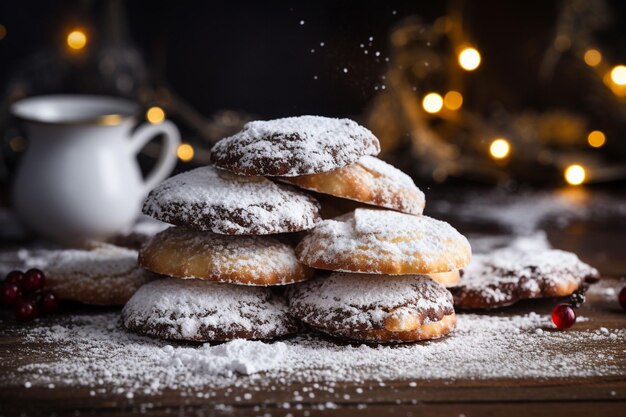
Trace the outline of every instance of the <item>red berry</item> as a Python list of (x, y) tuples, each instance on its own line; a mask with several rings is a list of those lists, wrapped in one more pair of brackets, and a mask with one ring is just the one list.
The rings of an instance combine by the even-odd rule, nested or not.
[(47, 291), (43, 293), (43, 294), (39, 303), (39, 310), (44, 314), (53, 314), (58, 310), (59, 304), (58, 298), (56, 296), (52, 291)]
[(29, 321), (35, 319), (38, 315), (37, 306), (33, 301), (27, 300), (20, 300), (16, 306), (15, 312), (15, 316), (18, 321)]
[(575, 323), (576, 319), (576, 315), (574, 310), (569, 304), (565, 303), (561, 303), (554, 308), (552, 312), (552, 320), (555, 326), (559, 329), (566, 329), (570, 327)]
[(21, 271), (15, 270), (8, 273), (5, 279), (5, 283), (9, 283), (13, 284), (20, 285), (24, 275)]
[(618, 297), (619, 303), (624, 310), (626, 310), (626, 287), (623, 287), (619, 293)]
[(7, 283), (5, 282), (1, 288), (0, 296), (2, 304), (8, 306), (13, 305), (19, 301), (21, 297), (21, 291), (18, 285), (13, 283)]
[(43, 288), (45, 283), (45, 276), (41, 270), (35, 269), (29, 269), (24, 275), (21, 285), (22, 289), (28, 292), (33, 292), (39, 290)]

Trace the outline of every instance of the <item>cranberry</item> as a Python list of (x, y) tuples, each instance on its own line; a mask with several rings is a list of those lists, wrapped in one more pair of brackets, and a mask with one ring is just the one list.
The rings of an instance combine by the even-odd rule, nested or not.
[(24, 290), (28, 292), (33, 292), (39, 290), (43, 288), (45, 283), (45, 276), (41, 270), (35, 269), (29, 269), (24, 275), (21, 285)]
[(38, 315), (37, 306), (33, 301), (27, 300), (21, 300), (16, 304), (15, 314), (17, 321), (29, 321), (35, 319)]
[(44, 314), (53, 314), (58, 310), (59, 304), (58, 298), (56, 296), (52, 291), (47, 291), (43, 293), (41, 298), (38, 304), (40, 311)]
[(5, 283), (10, 283), (12, 284), (21, 285), (24, 275), (21, 271), (15, 270), (8, 273), (5, 279)]
[(552, 312), (552, 320), (555, 326), (559, 329), (566, 329), (570, 327), (575, 323), (576, 319), (576, 315), (574, 310), (569, 304), (565, 303), (561, 303), (554, 308)]
[(618, 298), (619, 303), (624, 310), (626, 310), (626, 287), (623, 287), (619, 293)]
[(7, 283), (5, 282), (2, 286), (0, 292), (0, 297), (2, 304), (8, 306), (13, 305), (19, 301), (21, 297), (21, 291), (18, 285), (13, 283)]

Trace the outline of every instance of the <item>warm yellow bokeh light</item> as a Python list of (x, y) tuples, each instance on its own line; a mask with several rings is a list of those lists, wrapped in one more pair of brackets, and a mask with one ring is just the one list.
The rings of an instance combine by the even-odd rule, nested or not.
[(192, 146), (187, 143), (183, 143), (178, 146), (177, 153), (177, 155), (179, 159), (185, 162), (192, 160), (194, 156), (194, 150)]
[(425, 111), (429, 113), (437, 113), (442, 109), (443, 105), (443, 98), (437, 93), (430, 93), (425, 96), (423, 100), (422, 105)]
[(2, 40), (6, 37), (7, 31), (5, 26), (1, 24), (0, 25), (0, 40)]
[(74, 50), (81, 50), (86, 46), (87, 42), (87, 37), (85, 33), (81, 30), (74, 30), (68, 34), (66, 40), (68, 47)]
[(606, 136), (605, 135), (602, 131), (596, 130), (591, 132), (590, 132), (587, 139), (590, 146), (597, 148), (601, 147), (605, 144), (606, 140)]
[(150, 108), (149, 108), (147, 112), (146, 113), (146, 117), (149, 122), (153, 124), (158, 124), (162, 123), (165, 119), (165, 115), (164, 110), (159, 107), (155, 106)]
[(508, 156), (510, 152), (510, 145), (507, 140), (502, 138), (498, 138), (493, 141), (490, 146), (489, 151), (491, 155), (494, 159), (502, 159)]
[(611, 72), (611, 80), (616, 84), (621, 86), (626, 85), (626, 66), (622, 65), (618, 65), (613, 68)]
[(472, 71), (479, 67), (481, 60), (481, 56), (479, 52), (474, 48), (469, 47), (464, 49), (460, 52), (458, 58), (459, 64), (463, 69), (468, 71)]
[(596, 49), (591, 48), (587, 50), (584, 55), (584, 60), (587, 65), (594, 67), (600, 64), (602, 60), (602, 56), (601, 52)]
[(586, 175), (585, 169), (581, 165), (575, 164), (567, 167), (564, 173), (564, 176), (567, 182), (572, 185), (579, 185), (583, 183), (585, 179)]
[(444, 99), (444, 105), (447, 109), (452, 110), (458, 110), (462, 106), (463, 102), (463, 98), (462, 94), (456, 91), (450, 91), (445, 94)]

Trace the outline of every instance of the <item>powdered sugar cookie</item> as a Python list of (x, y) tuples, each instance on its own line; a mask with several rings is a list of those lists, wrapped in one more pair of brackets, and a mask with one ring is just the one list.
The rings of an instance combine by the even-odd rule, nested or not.
[(320, 217), (319, 212), (319, 204), (312, 197), (297, 191), (289, 186), (277, 184), (263, 177), (243, 177), (208, 166), (204, 166), (172, 177), (162, 183), (151, 192), (144, 203), (143, 212), (159, 220), (180, 226), (222, 234), (233, 235), (257, 235), (294, 232), (312, 228)]
[(575, 254), (559, 250), (534, 250), (510, 248), (505, 248), (486, 254), (475, 255), (468, 267), (463, 270), (459, 286), (450, 289), (454, 296), (455, 306), (462, 308), (488, 309), (510, 305), (522, 299), (549, 297), (561, 297), (570, 295), (586, 281), (596, 281), (600, 275), (596, 269), (582, 262)]
[(291, 314), (309, 325), (326, 333), (363, 341), (378, 342), (406, 342), (439, 338), (453, 330), (456, 322), (451, 294), (440, 284), (425, 276), (381, 276), (361, 274), (333, 273), (327, 278), (320, 277), (288, 288), (289, 307)]
[(377, 155), (380, 151), (379, 141), (369, 130), (348, 119), (339, 119), (316, 116), (301, 116), (265, 121), (255, 121), (246, 124), (241, 132), (218, 142), (212, 149), (211, 158), (215, 166), (243, 175), (282, 176), (295, 176), (329, 171), (334, 170), (355, 162), (365, 155)]
[(422, 214), (425, 203), (424, 193), (417, 187), (409, 176), (391, 165), (373, 156), (364, 156), (357, 162), (333, 171), (294, 177), (282, 178), (282, 180), (305, 189), (365, 203), (377, 206), (384, 207), (415, 215)]
[(287, 307), (283, 300), (273, 294), (270, 289), (223, 284), (199, 280), (183, 280), (171, 278), (164, 278), (152, 282), (139, 289), (122, 310), (122, 318), (124, 326), (133, 332), (165, 339), (205, 342), (210, 341), (226, 341), (236, 339), (268, 339), (296, 332), (297, 326), (287, 313)]
[(139, 264), (148, 270), (161, 274), (181, 278), (196, 278), (215, 281), (251, 285), (282, 285), (304, 280), (312, 277), (312, 270), (298, 262), (292, 247), (273, 238), (265, 236), (227, 236), (181, 228), (173, 227), (158, 234), (141, 249), (139, 255)]
[(431, 274), (456, 270), (467, 265), (471, 255), (471, 250), (468, 240), (447, 223), (424, 216), (415, 216), (387, 210), (357, 209), (353, 212), (343, 215), (331, 220), (325, 220), (307, 234), (297, 247), (296, 252), (298, 259), (305, 264), (314, 268), (353, 272), (387, 274)]
[(154, 278), (153, 274), (140, 268), (137, 264), (137, 251), (108, 244), (99, 244), (91, 249), (40, 250), (32, 253), (20, 253), (26, 268), (38, 268), (44, 271), (46, 278), (46, 288), (52, 290), (61, 299), (72, 300), (95, 305), (124, 305), (137, 289)]

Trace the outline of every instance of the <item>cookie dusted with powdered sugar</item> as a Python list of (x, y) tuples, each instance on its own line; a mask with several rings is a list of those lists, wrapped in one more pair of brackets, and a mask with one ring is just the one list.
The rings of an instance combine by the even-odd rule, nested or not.
[(231, 285), (199, 280), (183, 280), (172, 278), (163, 278), (142, 286), (129, 301), (122, 311), (122, 320), (125, 327), (135, 333), (171, 340), (180, 340), (201, 342), (214, 341), (225, 341), (237, 339), (269, 339), (293, 333), (297, 330), (297, 326), (287, 313), (287, 307), (283, 300), (266, 288)]
[(172, 177), (162, 183), (150, 193), (144, 203), (143, 212), (159, 220), (179, 226), (228, 235), (260, 235), (295, 232), (312, 228), (320, 218), (320, 206), (314, 198), (298, 191), (289, 186), (275, 183), (263, 177), (244, 177), (220, 170), (212, 166), (205, 166)]
[(281, 178), (281, 180), (305, 189), (342, 198), (353, 200), (368, 204), (392, 209), (410, 214), (418, 215), (422, 214), (425, 204), (425, 197), (423, 192), (418, 188), (410, 177), (395, 167), (373, 156), (364, 156), (357, 162), (333, 171), (294, 177)]
[(356, 209), (355, 211), (321, 223), (307, 234), (296, 248), (297, 257), (303, 263), (314, 268), (338, 271), (383, 274), (432, 274), (452, 271), (465, 267), (469, 262), (471, 255), (471, 249), (467, 239), (447, 223), (424, 216), (415, 216), (387, 210), (365, 209)]
[(440, 338), (454, 329), (456, 321), (451, 294), (440, 284), (425, 276), (382, 276), (362, 274), (334, 273), (326, 278), (320, 277), (304, 283), (294, 285), (288, 289), (288, 300), (290, 313), (305, 323), (323, 332), (352, 339), (371, 342), (408, 342)]
[(522, 299), (569, 296), (586, 282), (595, 282), (599, 277), (598, 270), (582, 262), (575, 254), (559, 250), (545, 249), (541, 250), (505, 248), (486, 254), (475, 255), (468, 267), (462, 271), (459, 285), (450, 289), (453, 293), (456, 307), (472, 309), (489, 309), (510, 305)]
[(151, 271), (176, 278), (192, 278), (238, 284), (263, 286), (288, 284), (309, 279), (312, 275), (312, 270), (298, 262), (292, 247), (269, 236), (228, 236), (182, 228), (172, 227), (158, 234), (140, 249), (138, 264)]
[(369, 130), (349, 119), (339, 119), (316, 116), (300, 116), (264, 121), (255, 121), (247, 123), (241, 132), (218, 142), (211, 151), (211, 160), (217, 167), (231, 171), (240, 175), (261, 176), (296, 176), (331, 171), (355, 162), (365, 155), (377, 155), (380, 151), (379, 141)]
[(98, 244), (90, 249), (76, 249), (38, 250), (31, 253), (24, 251), (20, 254), (26, 268), (39, 268), (46, 272), (46, 287), (54, 292), (60, 299), (78, 301), (86, 304), (99, 305), (124, 305), (138, 288), (157, 276), (137, 266), (137, 251), (108, 244)]

